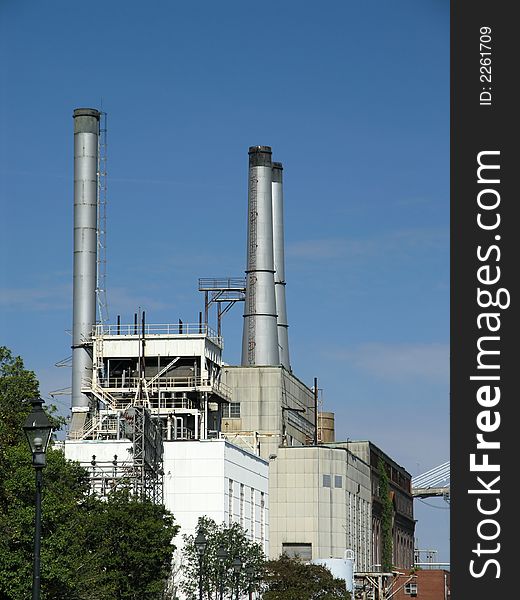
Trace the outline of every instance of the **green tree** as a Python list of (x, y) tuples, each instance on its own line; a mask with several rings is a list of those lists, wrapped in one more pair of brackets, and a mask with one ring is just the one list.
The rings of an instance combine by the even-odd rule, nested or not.
[(266, 590), (263, 595), (263, 600), (350, 600), (351, 596), (346, 589), (345, 581), (334, 577), (328, 569), (321, 565), (307, 564), (296, 558), (290, 558), (286, 555), (282, 555), (279, 559), (266, 562), (265, 586)]
[[(164, 507), (136, 500), (125, 492), (115, 493), (104, 501), (88, 495), (88, 473), (77, 464), (67, 461), (61, 451), (50, 447), (47, 453), (47, 465), (44, 470), (42, 497), (42, 600), (146, 600), (160, 598), (168, 572), (173, 550), (172, 539), (178, 530), (171, 515)], [(25, 600), (31, 597), (33, 554), (35, 477), (30, 452), (21, 427), (32, 407), (23, 400), (38, 396), (38, 383), (33, 372), (25, 370), (21, 357), (13, 357), (8, 349), (0, 347), (0, 600)], [(57, 428), (64, 421), (50, 414)]]
[[(185, 542), (182, 559), (183, 578), (181, 587), (189, 600), (198, 600), (199, 578), (200, 569), (199, 564), (199, 559), (194, 543), (195, 537), (201, 529), (204, 533), (207, 543), (202, 565), (203, 579), (203, 597), (207, 599), (218, 598), (221, 582), (224, 598), (234, 597), (237, 583), (240, 595), (246, 595), (250, 589), (254, 591), (258, 590), (262, 576), (265, 558), (260, 545), (252, 541), (245, 530), (237, 523), (227, 526), (223, 524), (218, 525), (207, 516), (199, 518), (196, 535), (183, 536)], [(242, 568), (237, 579), (233, 571), (233, 561), (237, 558), (241, 558)], [(221, 546), (226, 550), (227, 557), (221, 565), (216, 553)], [(247, 567), (251, 567), (252, 575), (247, 574)]]
[(393, 525), (393, 506), (390, 491), (389, 477), (385, 467), (384, 461), (380, 458), (378, 463), (379, 485), (379, 494), (381, 505), (381, 532), (382, 546), (381, 565), (383, 572), (391, 572), (392, 568), (393, 542), (393, 537), (392, 533)]
[(22, 425), (26, 417), (30, 412), (31, 406), (23, 401), (39, 395), (38, 382), (34, 373), (24, 368), (23, 360), (19, 357), (14, 357), (8, 348), (0, 345), (0, 470), (2, 466), (2, 454), (7, 448), (23, 439)]
[(127, 489), (112, 493), (106, 500), (91, 498), (89, 502), (89, 535), (86, 541), (87, 555), (94, 555), (101, 559), (105, 574), (105, 585), (114, 591), (112, 597), (118, 600), (152, 600), (161, 597), (169, 573), (173, 551), (172, 539), (180, 527), (174, 524), (173, 516), (163, 506), (134, 498)]

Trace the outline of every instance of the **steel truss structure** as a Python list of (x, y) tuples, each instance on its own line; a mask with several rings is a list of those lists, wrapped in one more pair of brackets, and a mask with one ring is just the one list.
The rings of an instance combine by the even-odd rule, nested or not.
[(450, 498), (450, 460), (422, 474), (412, 478), (412, 493), (415, 498), (425, 498), (438, 496), (443, 497), (449, 504)]

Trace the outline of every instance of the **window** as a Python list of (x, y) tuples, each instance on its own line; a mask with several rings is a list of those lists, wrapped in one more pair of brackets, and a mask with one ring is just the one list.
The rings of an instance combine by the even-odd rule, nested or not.
[(233, 480), (229, 478), (228, 499), (228, 524), (230, 527), (233, 521)]
[(240, 524), (242, 528), (244, 528), (245, 510), (245, 495), (244, 484), (240, 484)]
[(340, 475), (336, 475), (334, 479), (335, 479), (335, 488), (342, 488), (342, 476)]
[(255, 531), (255, 491), (252, 487), (250, 493), (250, 536), (254, 541)]
[(404, 587), (404, 593), (407, 595), (413, 596), (417, 596), (418, 590), (418, 588), (417, 583), (406, 583)]
[(312, 558), (312, 544), (308, 543), (282, 543), (282, 552), (288, 556), (292, 558), (297, 557), (304, 561), (310, 561)]
[(222, 418), (240, 418), (241, 414), (240, 407), (240, 402), (232, 402), (228, 404), (223, 404), (222, 409)]
[(265, 538), (265, 496), (264, 492), (261, 492), (260, 513), (260, 521), (261, 519), (260, 528), (260, 537), (262, 545), (264, 544)]
[(326, 487), (331, 488), (331, 475), (325, 474), (323, 474), (323, 487)]

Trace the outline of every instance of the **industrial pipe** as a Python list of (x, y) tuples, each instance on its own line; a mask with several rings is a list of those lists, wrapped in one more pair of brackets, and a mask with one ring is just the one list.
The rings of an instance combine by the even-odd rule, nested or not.
[(277, 321), (274, 278), (272, 199), (272, 173), (271, 148), (267, 146), (254, 146), (249, 148), (248, 222), (247, 260), (246, 279), (246, 291), (241, 365), (245, 366), (256, 365), (272, 366), (280, 364), (278, 344)]
[(96, 321), (96, 281), (97, 259), (98, 159), (98, 146), (100, 111), (89, 108), (75, 109), (73, 114), (74, 122), (74, 252), (73, 275), (73, 316), (72, 339), (72, 431), (82, 426), (89, 408), (89, 398), (81, 391), (85, 383), (92, 378), (92, 362), (90, 345), (92, 341), (92, 331)]

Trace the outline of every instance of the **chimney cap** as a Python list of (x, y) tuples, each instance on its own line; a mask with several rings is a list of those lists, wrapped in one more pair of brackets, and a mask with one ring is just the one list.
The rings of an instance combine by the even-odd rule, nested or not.
[(251, 146), (249, 149), (249, 167), (264, 167), (271, 168), (272, 164), (271, 159), (272, 151), (270, 146)]
[(283, 164), (280, 162), (272, 162), (272, 168), (277, 169), (283, 170)]
[(272, 154), (272, 150), (270, 146), (265, 146), (259, 145), (257, 146), (251, 146), (249, 149), (249, 155), (254, 154), (260, 153), (265, 154)]
[(99, 118), (101, 113), (97, 109), (89, 108), (78, 108), (74, 110), (73, 115), (74, 118), (82, 116), (85, 116)]

